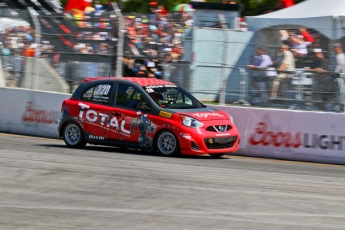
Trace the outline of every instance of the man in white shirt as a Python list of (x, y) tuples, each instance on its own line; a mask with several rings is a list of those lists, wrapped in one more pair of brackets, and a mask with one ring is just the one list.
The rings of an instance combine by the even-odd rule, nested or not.
[[(289, 49), (290, 48), (286, 45), (282, 45), (281, 48), (282, 53), (283, 51), (284, 58), (282, 62), (282, 63), (278, 69), (278, 71), (294, 71), (295, 69), (295, 60), (293, 55)], [(272, 98), (276, 98), (278, 89), (279, 89), (280, 82), (284, 79), (289, 77), (290, 79), (293, 75), (294, 74), (286, 73), (283, 72), (279, 74), (278, 75), (274, 81), (272, 90), (271, 95)]]
[(343, 51), (342, 45), (340, 43), (336, 43), (335, 45), (334, 43), (334, 50), (336, 54), (336, 67), (334, 71), (340, 75), (340, 78), (337, 78), (338, 83), (340, 88), (340, 97), (339, 99), (341, 103), (345, 104), (345, 80), (344, 82), (345, 76), (345, 55)]
[[(272, 59), (265, 53), (265, 49), (263, 47), (259, 47), (257, 50), (257, 56), (256, 56), (253, 64), (248, 66), (249, 69), (254, 70), (253, 75), (251, 79), (251, 82), (254, 90), (256, 90), (261, 97), (266, 97), (266, 91), (270, 88), (270, 84), (272, 80), (277, 74), (277, 73), (274, 67), (272, 67), (273, 65)], [(260, 87), (259, 88), (258, 83), (264, 83), (264, 87)]]
[(341, 44), (337, 43), (334, 45), (334, 49), (336, 53), (336, 65), (335, 72), (338, 73), (345, 73), (345, 55), (342, 48)]

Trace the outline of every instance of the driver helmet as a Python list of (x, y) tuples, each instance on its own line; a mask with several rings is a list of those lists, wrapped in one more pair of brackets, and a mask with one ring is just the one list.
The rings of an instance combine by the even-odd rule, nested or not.
[(153, 93), (151, 96), (156, 103), (161, 106), (163, 103), (164, 98), (164, 94), (162, 93)]

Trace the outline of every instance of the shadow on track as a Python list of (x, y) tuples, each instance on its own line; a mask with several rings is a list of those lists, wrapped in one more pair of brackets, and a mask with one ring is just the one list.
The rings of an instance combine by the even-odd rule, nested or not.
[[(97, 152), (95, 151), (107, 152), (111, 153), (112, 152), (119, 154), (128, 154), (144, 156), (149, 156), (162, 157), (166, 158), (166, 156), (161, 156), (158, 152), (148, 151), (137, 149), (120, 147), (116, 147), (97, 145), (86, 145), (84, 148), (80, 149), (69, 148), (68, 146), (61, 144), (63, 145), (53, 144), (39, 144), (35, 146), (39, 146), (47, 148), (57, 148), (66, 149), (77, 150), (92, 151)], [(228, 158), (221, 157), (217, 158), (214, 158), (208, 155), (179, 155), (171, 158), (175, 158), (195, 159), (216, 160), (221, 160), (230, 159)]]

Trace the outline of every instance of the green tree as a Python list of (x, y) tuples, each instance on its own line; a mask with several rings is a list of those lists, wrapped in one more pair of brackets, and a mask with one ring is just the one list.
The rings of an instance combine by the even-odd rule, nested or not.
[[(240, 4), (244, 4), (244, 11), (242, 12), (242, 16), (260, 15), (261, 14), (276, 10), (277, 5), (280, 0), (233, 0)], [(149, 6), (150, 0), (97, 0), (102, 4), (109, 2), (118, 2), (118, 4), (122, 5), (122, 12), (132, 12), (145, 13), (149, 12)], [(163, 5), (170, 13), (174, 7), (179, 4), (186, 3), (190, 3), (190, 0), (155, 0), (159, 5)], [(216, 2), (220, 3), (223, 0), (206, 0), (206, 2)], [(69, 0), (61, 0), (63, 7), (67, 2)], [(295, 0), (296, 4), (305, 0)]]
[[(244, 11), (242, 12), (242, 16), (253, 16), (262, 14), (277, 10), (277, 6), (279, 2), (279, 0), (237, 0), (238, 5), (239, 4), (243, 4), (244, 6)], [(305, 0), (294, 0), (295, 4), (296, 4), (301, 2)]]

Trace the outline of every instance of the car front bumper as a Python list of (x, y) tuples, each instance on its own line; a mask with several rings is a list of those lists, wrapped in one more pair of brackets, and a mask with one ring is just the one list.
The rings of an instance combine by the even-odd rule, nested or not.
[(190, 132), (186, 129), (179, 133), (178, 137), (181, 151), (181, 153), (186, 155), (219, 154), (224, 154), (228, 153), (235, 152), (239, 149), (240, 145), (240, 135), (237, 129), (234, 125), (230, 131), (222, 133), (216, 133), (204, 132), (200, 130), (196, 133)]

